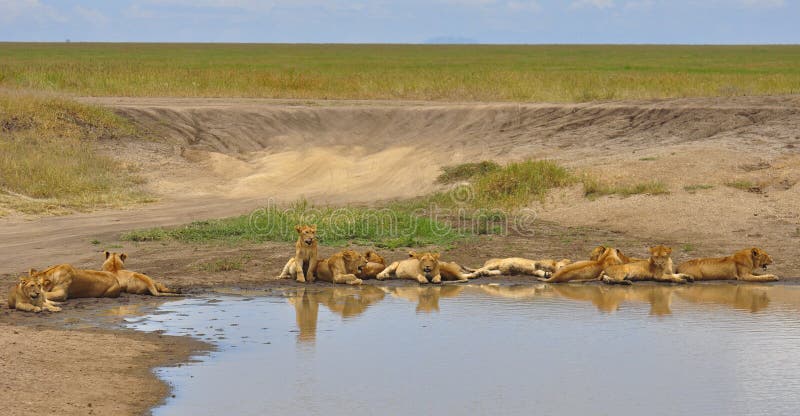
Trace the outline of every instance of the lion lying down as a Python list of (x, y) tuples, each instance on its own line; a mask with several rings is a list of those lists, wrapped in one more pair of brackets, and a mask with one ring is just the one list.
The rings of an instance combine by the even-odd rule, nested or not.
[(474, 271), (470, 277), (471, 278), (486, 276), (511, 275), (527, 275), (539, 277), (546, 277), (572, 262), (568, 259), (563, 259), (558, 261), (550, 259), (542, 260), (533, 260), (514, 257), (516, 258), (494, 258), (486, 261), (482, 267)]
[(688, 281), (693, 281), (692, 276), (684, 274), (676, 274), (672, 273), (672, 263), (671, 256), (672, 248), (660, 245), (649, 248), (651, 255), (649, 259), (622, 264), (612, 265), (604, 269), (601, 279), (604, 282), (610, 284), (631, 284), (632, 281), (643, 281), (647, 280), (663, 282), (684, 283)]
[(394, 262), (388, 266), (375, 277), (379, 280), (392, 278), (417, 280), (420, 284), (435, 283), (441, 283), (442, 279), (439, 262), (440, 257), (439, 253), (418, 253), (411, 251), (409, 254), (410, 258), (400, 261)]
[(62, 310), (46, 299), (42, 285), (43, 281), (40, 277), (21, 276), (19, 282), (10, 288), (9, 292), (8, 303), (9, 309), (14, 309), (31, 312), (40, 312), (44, 310), (55, 312)]
[[(344, 250), (326, 259), (318, 260), (313, 269), (315, 275), (307, 274), (305, 281), (312, 282), (316, 279), (333, 283), (344, 283), (354, 285), (362, 283), (362, 280), (356, 275), (364, 273), (364, 268), (368, 263), (364, 256), (352, 250)], [(286, 264), (279, 278), (294, 278), (297, 269), (295, 258), (291, 258)]]
[(42, 271), (30, 270), (28, 274), (32, 277), (42, 278), (43, 286), (47, 300), (63, 301), (72, 298), (105, 297), (117, 298), (121, 292), (121, 287), (115, 275), (109, 272), (77, 269), (68, 264), (64, 264), (50, 267)]
[(758, 269), (765, 271), (773, 261), (770, 255), (760, 248), (754, 247), (741, 250), (730, 256), (718, 258), (703, 258), (686, 261), (678, 266), (678, 272), (689, 275), (695, 280), (738, 280), (756, 282), (778, 281), (778, 277), (772, 274), (765, 274), (757, 275), (753, 272)]
[(603, 247), (602, 252), (596, 260), (580, 261), (567, 265), (559, 269), (549, 278), (538, 278), (538, 280), (549, 283), (560, 283), (574, 281), (589, 281), (598, 279), (603, 271), (610, 266), (623, 263), (619, 256), (620, 252), (616, 248)]
[(173, 296), (181, 292), (177, 290), (171, 289), (160, 283), (156, 282), (148, 276), (143, 274), (124, 269), (124, 262), (127, 258), (126, 253), (121, 254), (105, 251), (105, 260), (102, 266), (103, 271), (109, 272), (115, 275), (121, 288), (122, 292), (134, 294), (149, 294), (153, 296)]

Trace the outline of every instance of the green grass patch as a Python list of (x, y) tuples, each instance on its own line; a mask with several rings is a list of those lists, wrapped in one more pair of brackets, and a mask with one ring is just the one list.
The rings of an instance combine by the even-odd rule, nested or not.
[(712, 189), (715, 187), (713, 185), (705, 184), (698, 184), (694, 185), (688, 185), (683, 187), (684, 190), (690, 193), (694, 193), (700, 190), (707, 190)]
[(608, 195), (619, 195), (625, 197), (639, 194), (654, 195), (660, 195), (669, 193), (668, 187), (662, 181), (651, 181), (633, 184), (622, 184), (610, 183), (587, 176), (583, 176), (582, 181), (584, 188), (584, 195), (589, 198), (595, 198)]
[(135, 168), (97, 153), (95, 146), (96, 140), (110, 140), (120, 137), (135, 134), (135, 129), (128, 121), (103, 108), (78, 103), (65, 99), (4, 91), (0, 93), (0, 186), (0, 205), (12, 210), (28, 213), (63, 213), (73, 209), (82, 210), (100, 207), (115, 207), (148, 199), (138, 188), (142, 181), (135, 173)]
[(140, 43), (111, 44), (110, 43), (0, 43), (0, 87), (63, 92), (87, 96), (255, 97), (308, 99), (399, 99), (420, 100), (577, 102), (581, 101), (683, 97), (798, 94), (800, 81), (800, 45), (691, 46), (683, 45), (456, 45), (170, 44)]
[(208, 262), (202, 262), (197, 265), (197, 269), (201, 271), (210, 272), (242, 271), (247, 263), (251, 258), (248, 254), (234, 258), (223, 258)]
[(748, 191), (757, 187), (754, 183), (747, 180), (738, 180), (734, 181), (726, 182), (725, 185), (726, 186), (737, 189), (742, 190)]
[(498, 207), (510, 209), (525, 206), (535, 200), (543, 201), (550, 189), (566, 186), (574, 183), (575, 179), (570, 171), (554, 162), (546, 160), (529, 160), (527, 161), (510, 163), (499, 169), (487, 173), (478, 177), (473, 181), (475, 193), (475, 205), (479, 207), (494, 208)]
[(320, 244), (331, 246), (344, 246), (349, 244), (366, 245), (388, 248), (425, 246), (429, 245), (448, 246), (466, 235), (443, 221), (406, 209), (352, 207), (338, 208), (327, 207), (317, 208), (302, 201), (288, 208), (268, 207), (248, 215), (214, 220), (194, 222), (180, 227), (140, 230), (122, 234), (121, 239), (132, 241), (150, 241), (173, 240), (186, 243), (235, 242), (259, 242), (272, 241), (295, 242), (297, 237), (294, 227), (299, 224), (317, 224)]
[(690, 253), (696, 250), (696, 247), (692, 244), (686, 243), (681, 246), (681, 249), (683, 252)]
[(442, 184), (449, 184), (463, 181), (467, 181), (477, 176), (484, 176), (500, 169), (500, 165), (492, 161), (480, 161), (482, 162), (468, 163), (441, 167), (442, 173), (437, 177), (436, 182)]

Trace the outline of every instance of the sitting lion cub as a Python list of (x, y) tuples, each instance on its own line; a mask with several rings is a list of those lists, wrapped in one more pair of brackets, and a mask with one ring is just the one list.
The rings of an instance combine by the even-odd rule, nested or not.
[(62, 309), (51, 304), (45, 297), (41, 278), (28, 276), (21, 276), (19, 282), (10, 288), (9, 292), (8, 303), (9, 309), (14, 309), (31, 312), (40, 312), (44, 309), (54, 312), (60, 311)]
[(483, 266), (475, 271), (470, 277), (506, 275), (515, 275), (519, 274), (540, 277), (546, 277), (572, 262), (568, 259), (563, 259), (558, 261), (550, 259), (544, 260), (533, 260), (514, 257), (516, 258), (494, 258), (486, 261)]
[(155, 296), (170, 296), (181, 293), (177, 290), (171, 289), (143, 274), (124, 269), (124, 262), (127, 258), (126, 253), (121, 254), (105, 251), (105, 255), (106, 259), (102, 266), (102, 270), (112, 273), (116, 276), (122, 292), (134, 294), (149, 294)]
[(605, 268), (601, 277), (602, 281), (609, 284), (631, 284), (632, 281), (642, 281), (649, 280), (662, 282), (685, 283), (693, 280), (691, 276), (684, 274), (672, 274), (672, 261), (670, 256), (672, 251), (670, 247), (660, 245), (649, 248), (651, 255), (649, 259), (640, 261), (636, 261), (624, 264), (613, 265)]
[(400, 279), (411, 279), (416, 280), (422, 284), (426, 284), (430, 282), (437, 283), (441, 283), (442, 277), (440, 273), (438, 260), (440, 256), (438, 253), (421, 253), (409, 252), (410, 258), (390, 264), (390, 265), (375, 277), (379, 280), (383, 280), (393, 277)]
[[(286, 265), (279, 276), (278, 279), (288, 278), (294, 275), (297, 282), (306, 283), (306, 276), (308, 276), (308, 282), (314, 282), (314, 272), (317, 265), (318, 249), (318, 242), (316, 237), (317, 225), (298, 225), (294, 228), (298, 234), (298, 238), (295, 245), (295, 255)], [(288, 270), (291, 263), (293, 270)]]
[(757, 282), (766, 282), (780, 280), (777, 276), (770, 274), (757, 275), (752, 272), (758, 269), (766, 270), (768, 265), (773, 263), (772, 257), (762, 249), (755, 247), (736, 252), (731, 256), (719, 258), (705, 258), (690, 260), (679, 265), (678, 272), (688, 274), (696, 280), (737, 280)]

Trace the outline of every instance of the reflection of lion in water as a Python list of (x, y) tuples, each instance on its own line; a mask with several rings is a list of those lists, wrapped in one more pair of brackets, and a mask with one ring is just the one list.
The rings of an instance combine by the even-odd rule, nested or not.
[(693, 285), (682, 288), (675, 294), (680, 298), (690, 302), (704, 304), (713, 304), (730, 306), (736, 309), (757, 312), (763, 310), (769, 305), (770, 301), (767, 291), (770, 286), (762, 285)]
[(393, 296), (408, 300), (417, 304), (416, 312), (439, 312), (439, 300), (442, 298), (451, 298), (459, 295), (463, 289), (463, 286), (457, 285), (445, 285), (443, 286), (408, 286), (387, 288), (386, 291)]
[(288, 298), (289, 303), (295, 305), (296, 319), (299, 332), (298, 340), (302, 342), (315, 340), (317, 324), (319, 305), (324, 305), (332, 312), (346, 318), (357, 316), (363, 313), (367, 308), (385, 297), (385, 292), (381, 289), (374, 286), (365, 285), (358, 287), (343, 286), (319, 289), (313, 288), (301, 288), (293, 295)]

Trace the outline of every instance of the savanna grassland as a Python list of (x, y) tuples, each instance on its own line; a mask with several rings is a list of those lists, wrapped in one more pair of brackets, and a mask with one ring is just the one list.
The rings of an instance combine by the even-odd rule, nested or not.
[(789, 94), (800, 93), (800, 46), (660, 46), (646, 45), (592, 46), (568, 45), (304, 45), (270, 44), (55, 44), (1, 43), (0, 48), (0, 87), (57, 92), (85, 96), (255, 97), (314, 99), (393, 99), (412, 100), (580, 102), (600, 100)]

